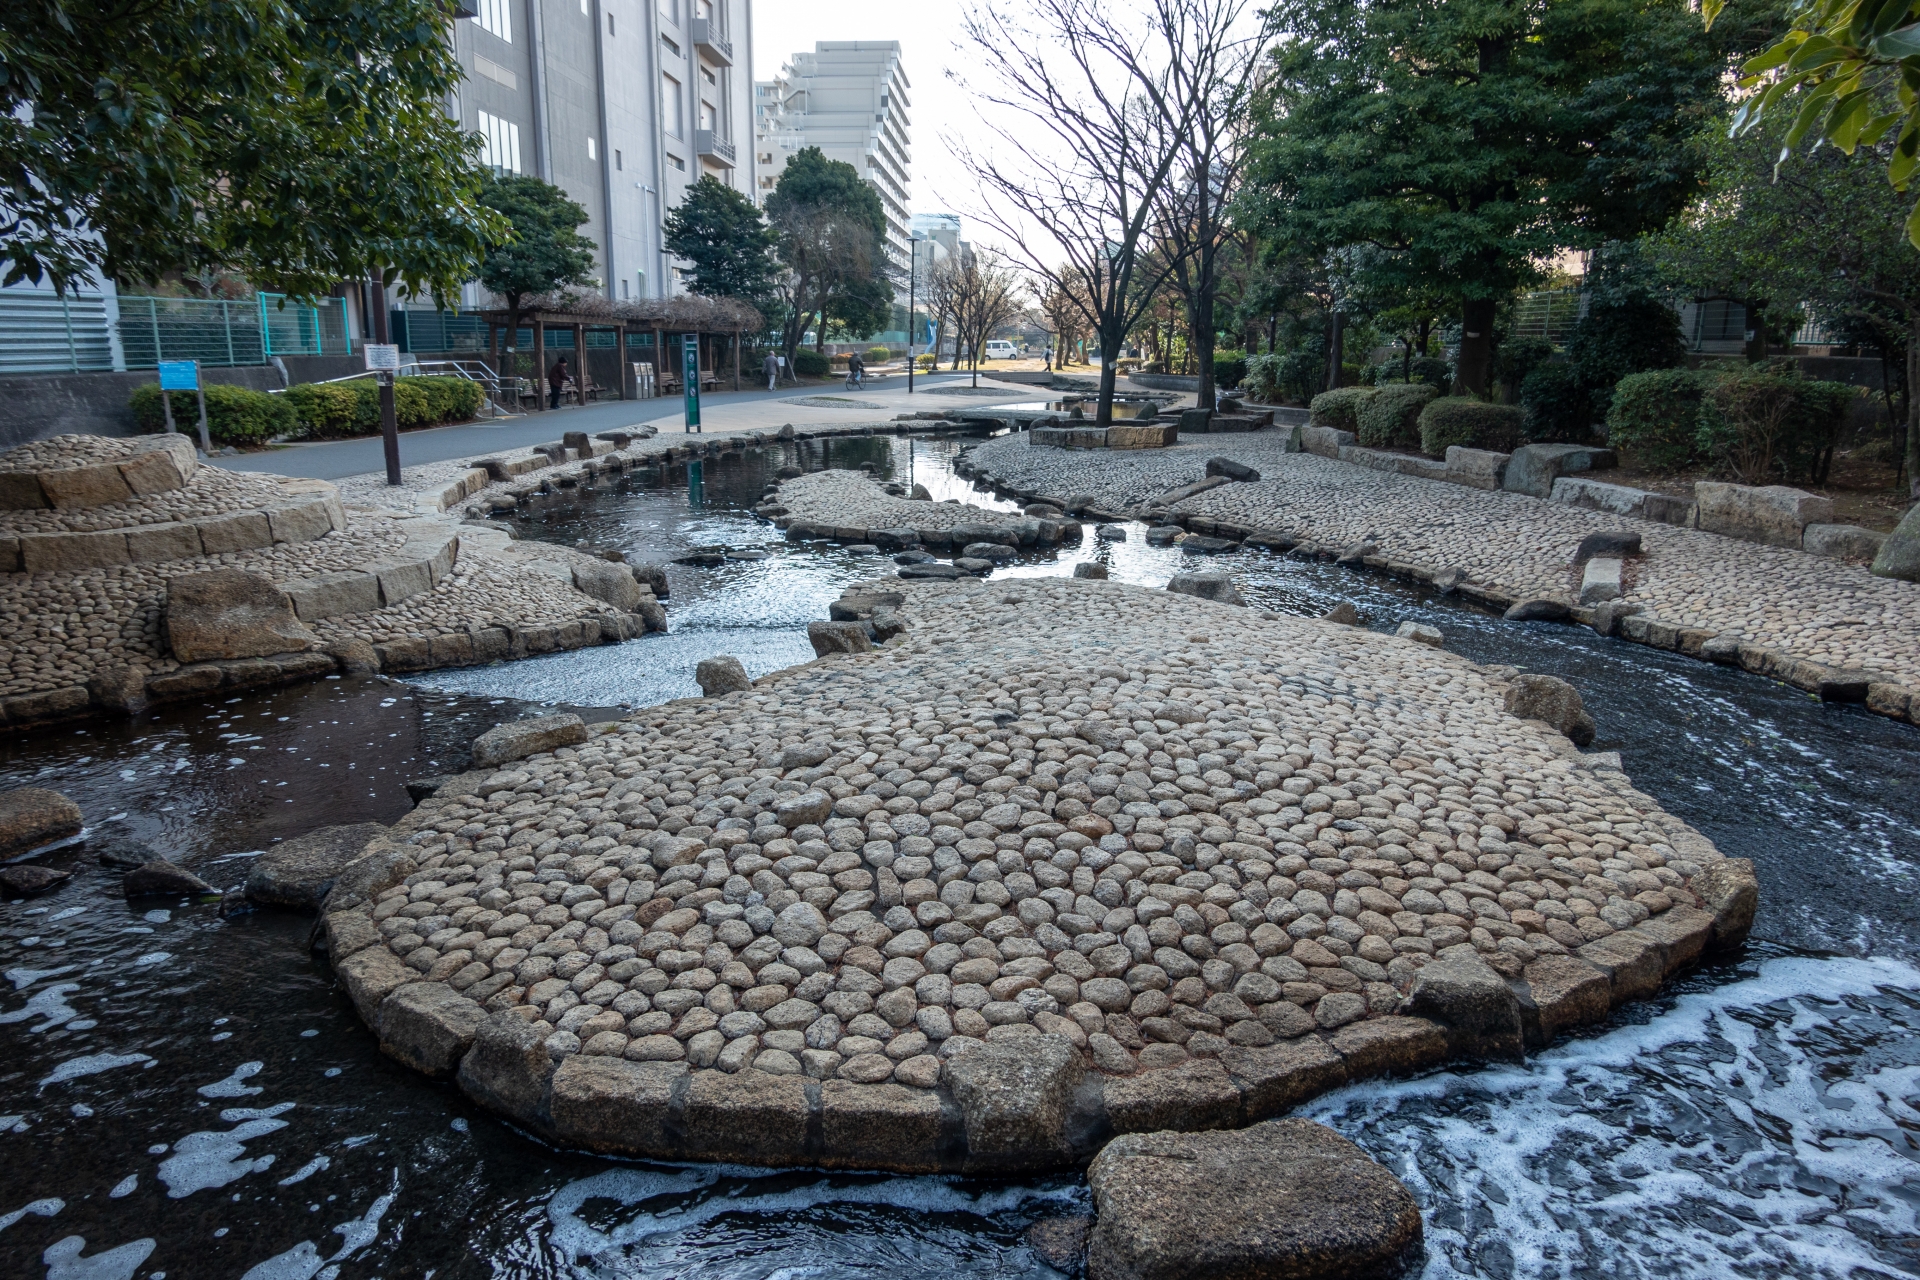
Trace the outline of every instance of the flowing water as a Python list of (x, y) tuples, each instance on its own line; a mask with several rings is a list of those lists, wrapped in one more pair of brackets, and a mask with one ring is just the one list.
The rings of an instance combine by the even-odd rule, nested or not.
[[(957, 440), (867, 437), (636, 474), (547, 500), (516, 532), (659, 559), (718, 542), (769, 557), (671, 568), (670, 633), (607, 647), (397, 681), (344, 678), (14, 739), (0, 746), (0, 786), (48, 785), (75, 797), (94, 825), (87, 842), (37, 859), (77, 871), (58, 893), (0, 906), (0, 1275), (75, 1280), (145, 1277), (793, 1277), (1053, 1275), (1022, 1234), (1035, 1219), (1091, 1211), (1077, 1177), (1013, 1183), (626, 1163), (549, 1149), (386, 1059), (306, 951), (308, 919), (275, 911), (233, 915), (186, 901), (126, 903), (95, 854), (106, 840), (138, 840), (227, 889), (267, 844), (330, 822), (394, 819), (407, 810), (406, 778), (461, 767), (472, 736), (540, 701), (602, 715), (691, 693), (698, 658), (732, 652), (755, 674), (812, 657), (803, 629), (846, 584), (891, 567), (829, 546), (795, 546), (745, 512), (781, 464), (859, 466), (987, 506), (1010, 507), (952, 476)], [(1453, 651), (1572, 679), (1636, 783), (1761, 871), (1762, 909), (1753, 944), (1585, 1037), (1518, 1064), (1353, 1087), (1305, 1107), (1397, 1171), (1427, 1219), (1426, 1277), (1904, 1276), (1920, 1274), (1920, 993), (1913, 886), (1920, 845), (1920, 732), (1750, 676), (1553, 625), (1515, 626), (1415, 590), (1328, 566), (1247, 552), (1222, 559), (1263, 607), (1313, 614), (1349, 598), (1382, 630), (1410, 617), (1442, 628)], [(1069, 573), (1078, 559), (1101, 559), (1116, 579), (1158, 586), (1190, 556), (1143, 545), (1136, 525), (1128, 542), (1033, 556), (996, 576)]]

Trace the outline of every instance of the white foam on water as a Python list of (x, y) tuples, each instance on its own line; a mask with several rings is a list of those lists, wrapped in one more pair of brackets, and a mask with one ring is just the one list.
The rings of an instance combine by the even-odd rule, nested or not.
[[(0, 1231), (6, 1230), (30, 1214), (43, 1217), (51, 1217), (60, 1212), (65, 1206), (64, 1200), (52, 1197), (31, 1201), (20, 1209), (4, 1214), (0, 1214)], [(0, 1117), (1, 1122), (10, 1117)]]
[(0, 1014), (0, 1025), (15, 1023), (41, 1016), (47, 1020), (29, 1030), (36, 1034), (71, 1021), (78, 1016), (78, 1012), (66, 1000), (67, 993), (81, 989), (81, 984), (72, 982), (54, 984), (35, 993), (22, 1008)]
[(39, 1082), (40, 1088), (81, 1077), (135, 1064), (153, 1064), (156, 1060), (148, 1055), (137, 1053), (118, 1055), (105, 1053), (80, 1056), (58, 1064), (51, 1073)]
[(171, 911), (166, 909), (155, 909), (144, 913), (143, 918), (150, 923), (157, 924), (169, 923), (171, 919)]
[(244, 1084), (245, 1080), (259, 1073), (265, 1065), (260, 1060), (240, 1063), (226, 1079), (200, 1087), (197, 1091), (201, 1096), (212, 1098), (234, 1098), (258, 1094), (264, 1090), (259, 1087), (251, 1087)]
[(276, 1161), (273, 1154), (247, 1160), (244, 1142), (287, 1127), (289, 1122), (275, 1119), (260, 1119), (245, 1122), (227, 1132), (201, 1131), (188, 1134), (174, 1144), (173, 1153), (159, 1166), (158, 1175), (168, 1187), (169, 1198), (183, 1198), (197, 1191), (222, 1187), (247, 1175), (267, 1170)]
[(333, 1227), (334, 1232), (342, 1237), (342, 1247), (327, 1261), (336, 1262), (349, 1257), (363, 1249), (378, 1237), (380, 1221), (398, 1196), (400, 1183), (398, 1169), (393, 1172), (390, 1191), (375, 1200), (361, 1216)]
[(1680, 998), (1649, 1022), (1555, 1048), (1520, 1066), (1359, 1085), (1322, 1097), (1298, 1112), (1345, 1133), (1396, 1172), (1420, 1200), (1427, 1225), (1426, 1280), (1502, 1274), (1536, 1277), (1701, 1275), (1776, 1275), (1837, 1278), (1901, 1270), (1899, 1242), (1920, 1234), (1920, 1215), (1910, 1189), (1920, 1182), (1920, 1112), (1910, 1100), (1920, 1088), (1920, 1065), (1878, 1063), (1871, 1052), (1836, 1053), (1834, 1042), (1910, 1044), (1920, 1018), (1910, 993), (1920, 988), (1920, 970), (1888, 960), (1768, 960), (1754, 978)]
[(289, 1101), (266, 1108), (232, 1108), (224, 1109), (218, 1114), (223, 1123), (235, 1123), (240, 1121), (275, 1117), (295, 1107), (296, 1103)]
[[(723, 1215), (749, 1213), (788, 1214), (830, 1205), (883, 1205), (913, 1210), (917, 1214), (961, 1213), (985, 1216), (1039, 1201), (1073, 1201), (1078, 1193), (1073, 1186), (1046, 1187), (1008, 1186), (964, 1189), (955, 1178), (928, 1177), (843, 1181), (824, 1175), (802, 1185), (788, 1185), (792, 1176), (770, 1175), (764, 1170), (727, 1166), (703, 1166), (674, 1169), (615, 1169), (563, 1186), (547, 1201), (551, 1245), (569, 1258), (597, 1256), (664, 1234), (693, 1231)], [(591, 1225), (579, 1213), (592, 1200), (610, 1200), (626, 1208), (664, 1197), (677, 1201), (650, 1212), (641, 1212), (606, 1231)], [(723, 1178), (747, 1183), (707, 1195)]]
[(2, 976), (13, 984), (15, 991), (21, 990), (44, 978), (55, 976), (69, 971), (75, 966), (68, 965), (50, 969), (41, 969), (19, 968), (8, 970)]
[(292, 1249), (261, 1262), (244, 1273), (240, 1280), (311, 1280), (325, 1263), (313, 1241), (303, 1241)]
[(70, 918), (83, 913), (89, 909), (84, 906), (73, 906), (62, 910), (49, 916), (49, 922), (54, 922)]
[(131, 1280), (136, 1271), (157, 1246), (153, 1238), (144, 1238), (89, 1257), (81, 1257), (86, 1242), (82, 1236), (67, 1236), (50, 1246), (43, 1252), (42, 1261), (48, 1265), (47, 1280)]
[(112, 1188), (109, 1193), (109, 1198), (115, 1199), (122, 1198), (131, 1193), (137, 1188), (139, 1180), (137, 1173), (123, 1179)]
[(323, 1154), (315, 1157), (286, 1178), (279, 1181), (278, 1185), (284, 1187), (296, 1184), (316, 1173), (330, 1167), (331, 1162), (329, 1157)]
[(140, 955), (132, 962), (138, 966), (147, 966), (162, 963), (171, 958), (172, 953), (164, 951), (158, 951)]

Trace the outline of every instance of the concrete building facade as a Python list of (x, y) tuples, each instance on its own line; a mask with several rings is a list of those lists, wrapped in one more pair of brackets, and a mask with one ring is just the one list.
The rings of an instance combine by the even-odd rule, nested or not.
[(819, 147), (828, 158), (851, 164), (879, 195), (886, 218), (889, 255), (900, 270), (907, 268), (911, 227), (911, 87), (904, 70), (899, 42), (822, 41), (810, 52), (795, 53), (777, 78), (754, 85), (754, 156), (756, 196), (764, 202), (793, 154), (808, 146)]
[[(663, 221), (691, 184), (707, 173), (750, 196), (756, 189), (753, 146), (752, 0), (466, 0), (474, 16), (454, 24), (454, 47), (468, 78), (449, 108), (467, 129), (483, 137), (482, 161), (501, 171), (535, 175), (558, 186), (587, 210), (590, 219), (580, 230), (597, 245), (600, 290), (612, 300), (671, 296), (680, 292), (675, 265), (663, 248)], [(480, 303), (478, 286), (469, 286), (468, 306)]]

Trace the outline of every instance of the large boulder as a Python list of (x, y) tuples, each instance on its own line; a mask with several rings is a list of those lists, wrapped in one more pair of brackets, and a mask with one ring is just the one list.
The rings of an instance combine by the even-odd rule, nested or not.
[(1189, 1280), (1196, 1277), (1319, 1279), (1398, 1276), (1419, 1255), (1423, 1229), (1417, 1204), (1399, 1180), (1348, 1140), (1311, 1120), (1273, 1119), (1239, 1131), (1132, 1134), (1116, 1138), (1101, 1151), (1087, 1171), (1098, 1217), (1086, 1260), (1089, 1280)]
[(1885, 538), (1874, 558), (1870, 570), (1874, 575), (1920, 583), (1920, 503), (1909, 509), (1894, 531)]
[(0, 793), (0, 857), (37, 847), (78, 834), (84, 824), (79, 806), (61, 793), (46, 788), (26, 787)]
[(840, 653), (860, 653), (872, 651), (873, 646), (864, 626), (856, 622), (815, 622), (809, 623), (807, 636), (818, 658)]
[(1247, 603), (1235, 587), (1229, 574), (1218, 571), (1176, 574), (1169, 580), (1166, 589), (1171, 592), (1234, 605), (1243, 605)]
[(1561, 477), (1615, 466), (1615, 456), (1612, 451), (1580, 445), (1547, 443), (1521, 446), (1510, 455), (1501, 483), (1505, 490), (1522, 493), (1544, 500), (1551, 498), (1554, 481)]
[(1695, 482), (1696, 528), (1730, 537), (1784, 547), (1801, 548), (1807, 525), (1833, 523), (1834, 510), (1832, 500), (1786, 486), (1753, 487), (1721, 482)]
[(713, 697), (733, 692), (752, 689), (752, 682), (738, 658), (727, 655), (720, 655), (702, 660), (697, 664), (695, 678), (704, 696)]
[(290, 598), (266, 576), (236, 569), (225, 568), (174, 577), (168, 581), (165, 610), (168, 643), (174, 657), (182, 663), (264, 657), (307, 650), (315, 641), (315, 635), (297, 619)]
[(72, 878), (72, 872), (30, 864), (0, 865), (0, 897), (33, 897), (49, 892)]
[(646, 593), (628, 566), (603, 560), (583, 560), (574, 565), (572, 572), (574, 588), (624, 612), (631, 612), (639, 605)]
[(472, 748), (474, 765), (492, 766), (587, 741), (585, 725), (578, 715), (555, 714), (502, 724), (475, 739)]
[(1040, 1035), (986, 1043), (982, 1047), (945, 1061), (940, 1074), (960, 1110), (967, 1146), (968, 1171), (1009, 1170), (1053, 1167), (1070, 1159), (1067, 1125), (1070, 1103), (1086, 1072), (1079, 1050), (1064, 1036)]
[(1554, 677), (1530, 673), (1516, 676), (1510, 681), (1504, 696), (1505, 710), (1519, 718), (1543, 721), (1581, 747), (1590, 744), (1597, 727), (1591, 716), (1585, 712), (1580, 694), (1567, 682)]
[(389, 828), (372, 822), (321, 828), (277, 845), (255, 860), (244, 887), (247, 897), (255, 902), (317, 911), (342, 870), (360, 858), (375, 839), (385, 837)]
[(1216, 457), (1208, 460), (1205, 466), (1205, 475), (1209, 477), (1223, 477), (1234, 481), (1249, 482), (1258, 481), (1261, 477), (1257, 470), (1243, 463), (1224, 457)]
[(1471, 946), (1450, 947), (1444, 955), (1419, 970), (1401, 1012), (1438, 1021), (1450, 1027), (1455, 1047), (1462, 1052), (1487, 1058), (1518, 1058), (1522, 1049), (1522, 1025), (1519, 1000), (1504, 978), (1481, 959)]
[(123, 892), (128, 899), (151, 897), (193, 897), (210, 895), (219, 892), (213, 886), (182, 868), (166, 860), (154, 860), (130, 871), (123, 878)]

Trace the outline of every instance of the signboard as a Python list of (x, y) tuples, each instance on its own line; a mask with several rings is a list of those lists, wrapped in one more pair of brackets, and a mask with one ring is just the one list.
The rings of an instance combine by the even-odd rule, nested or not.
[(157, 365), (161, 389), (168, 391), (190, 391), (199, 389), (197, 362), (192, 360), (162, 361)]
[(685, 411), (685, 429), (689, 432), (700, 431), (700, 377), (698, 335), (690, 334), (683, 337), (682, 354), (682, 370)]
[(399, 348), (398, 344), (364, 343), (363, 347), (366, 369), (370, 371), (396, 372), (400, 369)]

